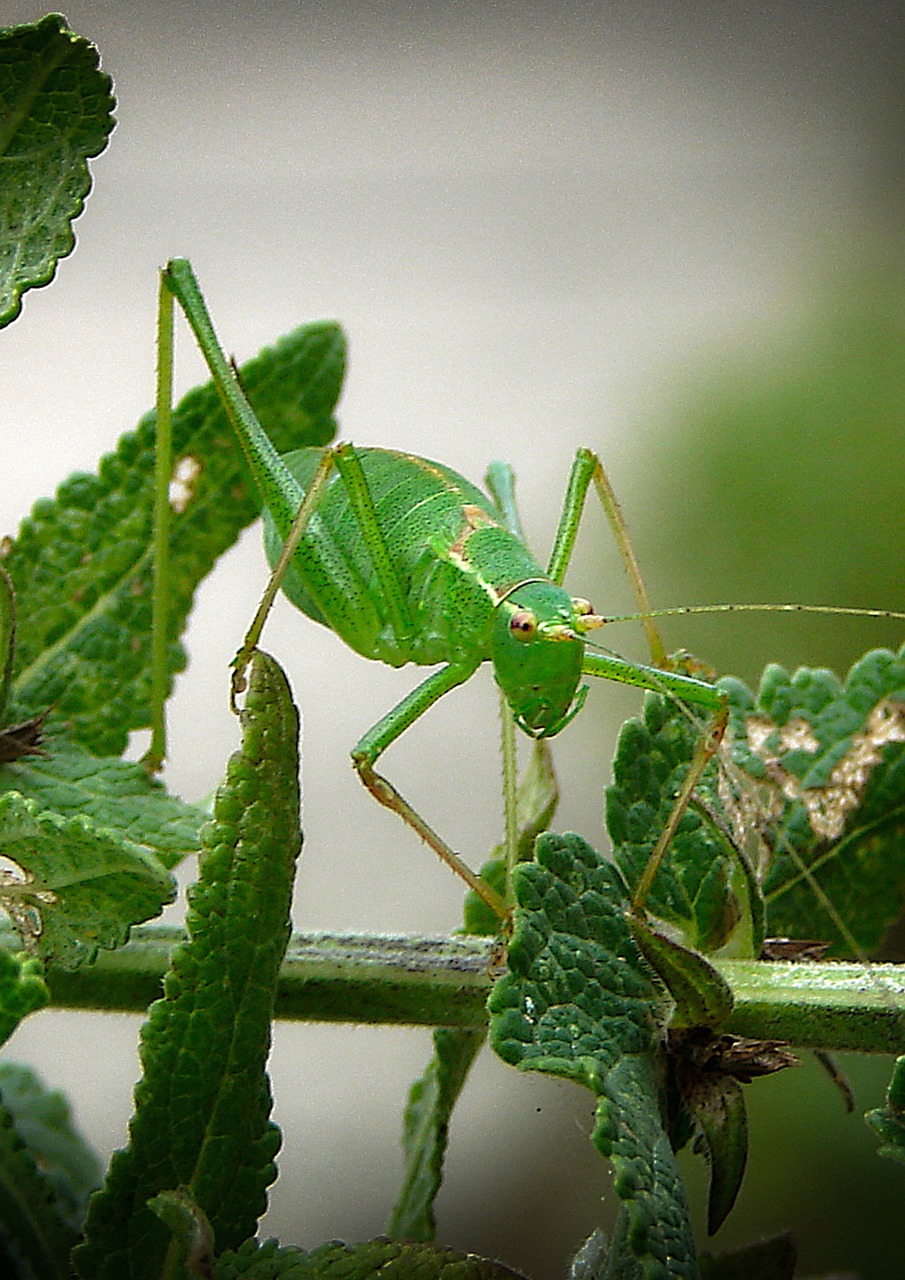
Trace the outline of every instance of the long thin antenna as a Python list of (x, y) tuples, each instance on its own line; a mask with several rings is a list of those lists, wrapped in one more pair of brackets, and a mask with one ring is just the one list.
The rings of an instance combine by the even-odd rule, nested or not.
[(604, 624), (629, 621), (642, 621), (650, 617), (656, 618), (692, 614), (735, 612), (780, 612), (854, 616), (867, 618), (905, 621), (905, 611), (826, 605), (814, 605), (791, 603), (772, 603), (764, 604), (743, 603), (739, 604), (717, 604), (673, 607), (653, 610), (649, 612), (607, 616), (603, 618)]

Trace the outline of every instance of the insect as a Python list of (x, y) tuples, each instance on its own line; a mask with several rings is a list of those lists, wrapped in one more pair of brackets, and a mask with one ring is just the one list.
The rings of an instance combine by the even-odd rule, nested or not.
[[(501, 896), (474, 873), (375, 766), (388, 747), (447, 693), (465, 682), (487, 661), (520, 729), (535, 740), (555, 736), (579, 713), (588, 691), (582, 677), (602, 678), (666, 693), (708, 714), (708, 724), (635, 896), (642, 903), (702, 771), (719, 746), (727, 720), (726, 693), (705, 681), (669, 669), (618, 504), (599, 460), (590, 450), (579, 449), (572, 468), (552, 551), (544, 568), (527, 548), (516, 515), (511, 469), (496, 463), (488, 473), (489, 495), (442, 464), (404, 453), (345, 444), (278, 455), (257, 420), (218, 343), (197, 282), (186, 260), (173, 260), (161, 275), (162, 302), (177, 298), (200, 345), (264, 503), (267, 554), (275, 571), (245, 642), (235, 661), (234, 695), (243, 688), (243, 672), (278, 588), (311, 618), (329, 627), (360, 655), (398, 667), (411, 662), (435, 669), (361, 737), (350, 754), (361, 780), (378, 801), (398, 814), (503, 919), (508, 910)], [(607, 622), (586, 600), (571, 595), (563, 585), (587, 495), (593, 483), (612, 525), (647, 628), (654, 666), (635, 664), (592, 648), (588, 636)]]

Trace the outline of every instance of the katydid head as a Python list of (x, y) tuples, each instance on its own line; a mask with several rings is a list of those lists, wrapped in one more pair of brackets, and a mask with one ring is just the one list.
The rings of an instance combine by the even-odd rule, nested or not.
[(598, 622), (589, 603), (572, 597), (553, 581), (538, 579), (525, 582), (507, 592), (496, 607), (491, 646), (491, 653), (496, 681), (505, 694), (516, 722), (528, 735), (538, 738), (556, 735), (578, 713), (586, 695), (586, 687), (579, 688), (585, 646), (583, 633)]

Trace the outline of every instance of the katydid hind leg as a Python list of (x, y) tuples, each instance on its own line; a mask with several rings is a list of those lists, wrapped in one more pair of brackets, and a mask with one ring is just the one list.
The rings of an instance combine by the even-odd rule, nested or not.
[(151, 736), (149, 746), (142, 759), (143, 766), (151, 775), (161, 770), (166, 754), (166, 700), (168, 689), (167, 650), (169, 573), (170, 489), (172, 466), (173, 336), (173, 296), (161, 278), (158, 291), (155, 467), (155, 490), (152, 539), (153, 551), (150, 717)]

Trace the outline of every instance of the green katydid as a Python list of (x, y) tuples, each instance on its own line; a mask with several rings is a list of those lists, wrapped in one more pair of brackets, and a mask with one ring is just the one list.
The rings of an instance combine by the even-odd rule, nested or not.
[[(270, 585), (235, 665), (233, 693), (241, 691), (244, 670), (278, 587), (308, 616), (326, 625), (358, 653), (399, 667), (410, 662), (437, 668), (360, 738), (352, 752), (353, 764), (365, 785), (381, 803), (398, 813), (502, 919), (508, 913), (505, 901), (476, 875), (374, 767), (385, 750), (444, 694), (466, 681), (487, 660), (518, 726), (533, 739), (554, 736), (581, 710), (587, 691), (582, 676), (605, 678), (668, 694), (709, 714), (709, 723), (634, 898), (641, 905), (702, 771), (718, 747), (727, 719), (726, 694), (707, 682), (669, 669), (619, 507), (598, 457), (582, 448), (575, 458), (550, 559), (545, 570), (527, 548), (516, 517), (510, 469), (497, 463), (487, 475), (492, 498), (443, 464), (395, 451), (342, 445), (278, 455), (257, 420), (220, 346), (191, 267), (185, 260), (173, 260), (161, 274), (159, 422), (168, 409), (173, 296), (180, 302), (205, 358), (263, 502), (268, 555), (274, 568)], [(612, 525), (647, 629), (654, 667), (637, 664), (588, 648), (587, 634), (608, 621), (562, 587), (588, 491), (593, 482)]]

